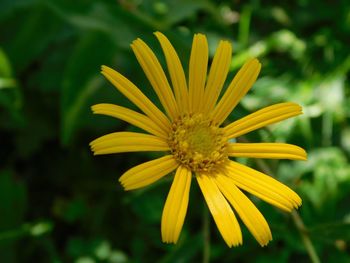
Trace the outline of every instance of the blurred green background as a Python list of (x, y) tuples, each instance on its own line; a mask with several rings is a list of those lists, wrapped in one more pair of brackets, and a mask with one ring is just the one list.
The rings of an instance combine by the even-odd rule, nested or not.
[(93, 157), (87, 144), (92, 140), (109, 132), (135, 129), (124, 122), (108, 117), (91, 115), (90, 106), (96, 103), (107, 102), (135, 108), (99, 74), (101, 64), (109, 65), (128, 77), (155, 101), (155, 95), (130, 49), (129, 45), (137, 36), (148, 42), (164, 65), (163, 53), (152, 32), (158, 30), (167, 35), (177, 50), (186, 70), (193, 34), (199, 32), (207, 34), (211, 59), (219, 39), (231, 40), (235, 51), (228, 80), (249, 57), (256, 56), (261, 60), (263, 67), (259, 78), (252, 90), (229, 117), (229, 122), (269, 104), (286, 101), (292, 101), (303, 105), (304, 115), (249, 134), (244, 139), (249, 141), (286, 142), (300, 145), (309, 152), (308, 162), (239, 160), (260, 170), (268, 172), (297, 191), (303, 197), (303, 206), (292, 217), (255, 198), (253, 200), (270, 224), (274, 239), (266, 248), (261, 248), (243, 226), (244, 244), (237, 248), (227, 248), (210, 217), (210, 262), (318, 262), (350, 262), (350, 93), (349, 80), (350, 58), (350, 2), (346, 0), (332, 1), (300, 0), (283, 2), (254, 0), (246, 1), (180, 0), (157, 1), (139, 0), (99, 1), (77, 0), (0, 0), (0, 262), (70, 262), (83, 263), (104, 262), (108, 263), (137, 262), (202, 262), (206, 228), (202, 217), (206, 208), (196, 182), (192, 184), (189, 208), (181, 238), (176, 246), (162, 244), (160, 236), (160, 216), (172, 179), (163, 180), (153, 186), (133, 192), (124, 192), (116, 179), (130, 167), (155, 157), (153, 153), (134, 153)]

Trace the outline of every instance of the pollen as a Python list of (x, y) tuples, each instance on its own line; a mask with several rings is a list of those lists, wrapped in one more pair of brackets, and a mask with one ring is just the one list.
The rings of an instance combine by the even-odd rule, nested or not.
[(224, 134), (223, 130), (216, 125), (207, 117), (202, 114), (194, 114), (192, 115), (186, 114), (175, 120), (172, 125), (172, 130), (169, 139), (169, 143), (173, 156), (181, 163), (194, 172), (211, 172), (219, 165), (228, 159), (228, 155), (227, 151), (228, 147), (228, 141)]

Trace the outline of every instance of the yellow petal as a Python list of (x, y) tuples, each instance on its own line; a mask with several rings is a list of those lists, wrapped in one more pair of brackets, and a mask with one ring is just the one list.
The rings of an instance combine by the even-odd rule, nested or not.
[(224, 175), (220, 175), (215, 178), (218, 186), (220, 190), (233, 207), (249, 230), (262, 247), (263, 246), (267, 245), (270, 240), (272, 240), (272, 235), (268, 224), (263, 216), (260, 212), (250, 200), (238, 189), (233, 180), (228, 177)]
[(131, 45), (137, 59), (156, 93), (169, 117), (174, 120), (179, 114), (177, 105), (174, 96), (167, 79), (165, 74), (158, 60), (155, 55), (149, 47), (140, 39), (136, 39)]
[(174, 48), (166, 37), (166, 36), (159, 32), (154, 32), (161, 45), (163, 52), (165, 56), (168, 69), (175, 95), (176, 101), (181, 112), (182, 113), (188, 112), (188, 94), (186, 80), (184, 71), (179, 58)]
[(119, 179), (125, 190), (131, 190), (139, 188), (144, 187), (151, 184), (173, 171), (178, 167), (178, 164), (171, 154), (163, 157), (141, 164), (130, 169), (122, 175)]
[(286, 103), (281, 103), (266, 107), (253, 113), (246, 116), (230, 124), (224, 128), (226, 135), (230, 138), (234, 138), (252, 131), (266, 126), (283, 120), (294, 116), (302, 114), (302, 108), (297, 104), (288, 102)]
[(107, 154), (125, 152), (150, 151), (166, 151), (170, 150), (170, 149), (166, 140), (155, 136), (146, 134), (131, 132), (117, 132), (109, 134), (100, 137), (90, 143), (91, 148), (95, 155)]
[(131, 101), (156, 123), (160, 128), (166, 132), (170, 130), (171, 126), (170, 122), (166, 116), (141, 92), (136, 86), (121, 74), (106, 66), (102, 66), (102, 73), (119, 91)]
[(275, 206), (283, 210), (290, 212), (291, 210), (300, 206), (302, 201), (300, 197), (292, 190), (290, 188), (271, 177), (248, 167), (243, 165), (236, 162), (230, 161), (226, 169), (225, 174), (232, 179), (237, 186), (242, 189), (250, 193)]
[(91, 107), (94, 114), (100, 114), (114, 117), (120, 119), (140, 128), (150, 133), (162, 138), (167, 138), (168, 134), (163, 130), (153, 121), (148, 117), (144, 115), (127, 108), (112, 104), (103, 103), (101, 104), (97, 104)]
[(204, 100), (203, 109), (206, 113), (210, 113), (213, 109), (222, 89), (224, 82), (225, 82), (230, 65), (232, 52), (232, 47), (230, 42), (226, 41), (220, 41), (219, 45), (214, 56), (210, 69), (206, 86)]
[(242, 244), (242, 235), (240, 227), (234, 214), (231, 208), (219, 189), (215, 182), (211, 177), (213, 175), (206, 175), (202, 174), (196, 176), (199, 185), (207, 204), (217, 226), (223, 238), (229, 247), (236, 246)]
[(186, 168), (182, 166), (179, 166), (176, 173), (163, 210), (161, 225), (162, 240), (166, 243), (175, 243), (177, 242), (183, 225), (187, 210), (188, 205), (190, 188), (191, 182), (191, 171)]
[(205, 35), (201, 34), (195, 34), (193, 40), (190, 58), (189, 69), (189, 95), (190, 111), (197, 112), (201, 109), (201, 105), (204, 93), (204, 88), (207, 74), (208, 60), (208, 44)]
[(260, 158), (281, 159), (304, 160), (308, 159), (305, 150), (295, 145), (282, 143), (231, 143), (228, 148), (228, 152), (229, 156), (236, 157)]
[(213, 117), (217, 124), (221, 124), (227, 117), (232, 111), (239, 102), (242, 97), (247, 93), (252, 86), (256, 80), (261, 68), (261, 65), (257, 59), (251, 59), (243, 65), (232, 81), (221, 99), (215, 108), (213, 113)]

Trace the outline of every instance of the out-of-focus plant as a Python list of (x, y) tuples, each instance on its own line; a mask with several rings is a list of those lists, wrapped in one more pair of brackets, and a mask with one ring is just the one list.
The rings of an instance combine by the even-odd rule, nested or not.
[[(211, 251), (210, 260), (221, 262), (289, 262), (309, 260), (311, 243), (314, 262), (318, 257), (327, 262), (345, 262), (349, 261), (350, 223), (349, 201), (350, 197), (349, 161), (350, 155), (350, 100), (349, 77), (350, 59), (348, 44), (350, 32), (350, 2), (345, 0), (334, 2), (327, 1), (305, 0), (269, 3), (255, 0), (242, 2), (205, 0), (187, 1), (135, 1), (2, 0), (0, 4), (0, 241), (0, 262), (192, 262), (202, 260), (203, 236), (210, 234)], [(116, 182), (117, 176), (129, 167), (156, 156), (150, 153), (93, 160), (86, 143), (93, 138), (111, 130), (133, 130), (126, 123), (116, 120), (112, 122), (107, 118), (92, 118), (89, 106), (100, 101), (115, 103), (132, 108), (132, 105), (106, 85), (99, 73), (100, 64), (109, 64), (131, 77), (152, 98), (156, 98), (129, 49), (129, 43), (139, 35), (159, 51), (158, 45), (151, 36), (157, 30), (163, 31), (172, 41), (181, 57), (188, 58), (193, 33), (201, 32), (208, 36), (209, 46), (215, 47), (218, 40), (224, 38), (232, 42), (234, 53), (229, 74), (233, 75), (248, 57), (258, 56), (263, 65), (261, 76), (250, 93), (229, 119), (233, 121), (252, 111), (269, 104), (288, 100), (302, 104), (305, 114), (300, 118), (250, 134), (240, 139), (255, 142), (262, 140), (294, 143), (305, 147), (310, 155), (310, 161), (302, 164), (275, 161), (248, 163), (258, 169), (268, 171), (293, 187), (304, 198), (299, 218), (286, 216), (254, 199), (255, 203), (269, 219), (275, 239), (267, 248), (261, 249), (248, 234), (244, 234), (246, 246), (228, 250), (213, 227), (208, 234), (202, 224), (202, 203), (190, 202), (191, 215), (187, 218), (181, 238), (176, 246), (166, 246), (159, 242), (159, 220), (170, 180), (126, 196)], [(190, 200), (197, 196), (199, 189), (193, 187)], [(215, 50), (209, 50), (211, 59)]]

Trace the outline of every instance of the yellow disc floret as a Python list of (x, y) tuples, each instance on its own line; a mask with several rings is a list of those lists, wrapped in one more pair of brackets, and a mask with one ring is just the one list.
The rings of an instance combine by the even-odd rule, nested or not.
[(221, 128), (217, 127), (211, 120), (202, 114), (194, 114), (192, 115), (185, 115), (173, 122), (172, 129), (169, 139), (169, 143), (172, 153), (179, 162), (186, 166), (194, 172), (203, 171), (212, 171), (216, 165), (220, 164), (228, 159), (227, 150), (228, 143)]

